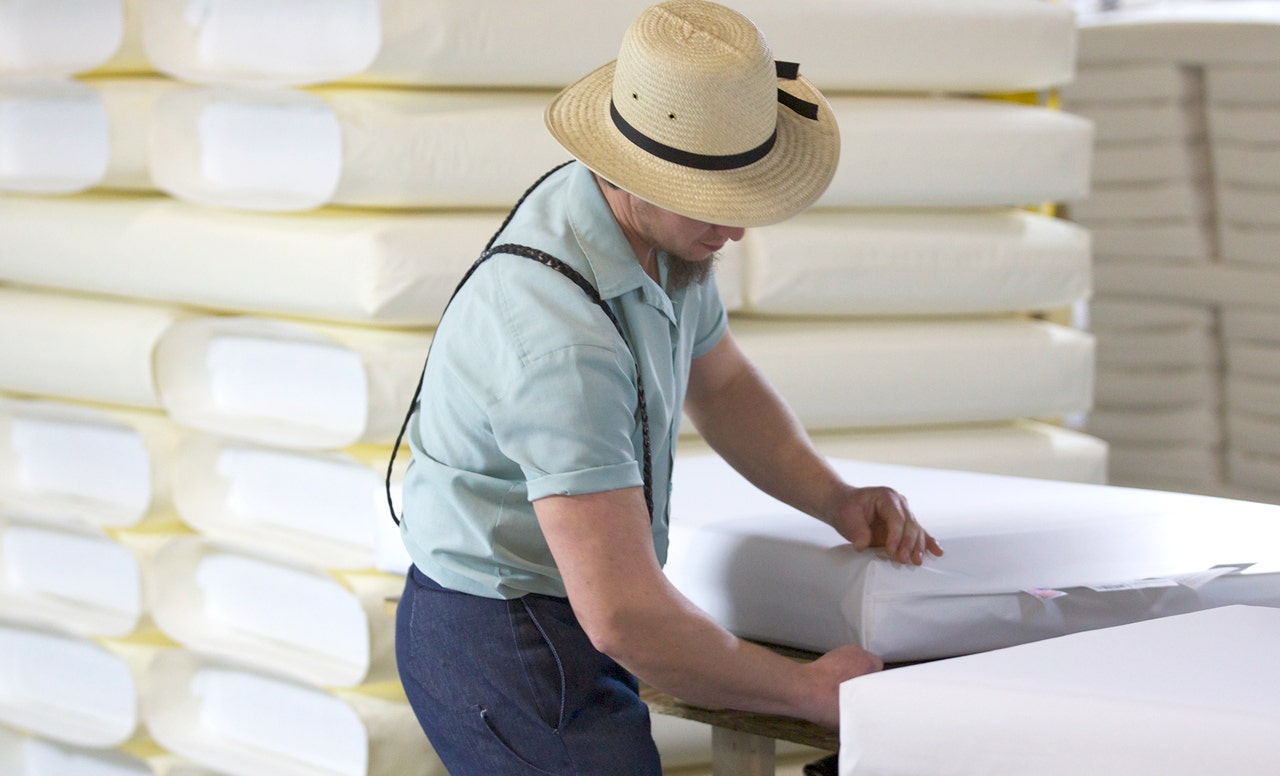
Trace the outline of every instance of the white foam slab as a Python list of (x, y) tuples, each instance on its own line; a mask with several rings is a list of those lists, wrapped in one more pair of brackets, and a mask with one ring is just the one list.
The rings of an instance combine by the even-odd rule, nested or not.
[(1057, 110), (998, 100), (947, 98), (834, 96), (830, 99), (841, 131), (841, 162), (831, 185), (817, 203), (819, 207), (970, 207), (1036, 205), (1044, 202), (1078, 200), (1088, 195), (1093, 137), (1091, 122)]
[(270, 211), (301, 211), (328, 204), (380, 208), (509, 208), (532, 182), (569, 157), (545, 129), (542, 114), (553, 92), (468, 91), (464, 92), (346, 88), (332, 88), (306, 92), (288, 89), (217, 88), (183, 90), (169, 95), (159, 104), (150, 155), (151, 169), (162, 189), (174, 196), (200, 204)]
[(153, 352), (163, 333), (184, 315), (180, 310), (167, 306), (39, 292), (0, 286), (0, 330), (10, 334), (0, 339), (0, 389), (17, 393), (152, 409), (160, 408), (153, 366)]
[(95, 749), (68, 745), (35, 736), (26, 735), (0, 725), (0, 763), (11, 776), (188, 776), (217, 776), (213, 772), (163, 752), (156, 754), (139, 754), (121, 749)]
[[(1107, 445), (1097, 438), (1059, 426), (1031, 421), (1017, 421), (1009, 423), (905, 428), (876, 430), (816, 432), (810, 435), (815, 446), (824, 456), (886, 463), (1100, 484), (1106, 480)], [(677, 455), (688, 457), (712, 454), (710, 448), (700, 437), (682, 437)]]
[(1221, 442), (1223, 431), (1218, 406), (1205, 404), (1168, 408), (1096, 408), (1091, 411), (1086, 424), (1086, 431), (1110, 442), (1149, 443), (1189, 443), (1212, 445)]
[(128, 527), (170, 511), (169, 461), (178, 437), (177, 427), (159, 413), (101, 409), (40, 400), (0, 400), (0, 501), (29, 513), (56, 516), (70, 515), (104, 527)]
[(1280, 380), (1254, 377), (1233, 373), (1228, 374), (1226, 382), (1226, 406), (1232, 409), (1275, 417), (1280, 416)]
[(1217, 371), (1206, 369), (1164, 369), (1138, 370), (1100, 365), (1097, 371), (1095, 383), (1095, 404), (1097, 408), (1130, 410), (1153, 409), (1165, 409), (1188, 405), (1217, 406), (1220, 401), (1221, 389)]
[(1240, 67), (1213, 65), (1205, 69), (1207, 98), (1215, 105), (1236, 105), (1280, 103), (1280, 66), (1264, 67)]
[(1008, 319), (923, 321), (843, 320), (775, 320), (735, 318), (731, 324), (740, 345), (795, 409), (806, 429), (817, 430), (1058, 417), (1088, 408), (1092, 395), (1093, 341), (1088, 334), (1041, 321)]
[(121, 0), (17, 0), (0, 4), (0, 76), (26, 75), (63, 76), (84, 72), (102, 65), (112, 58), (122, 44), (125, 28), (125, 9)]
[(1229, 409), (1225, 415), (1228, 440), (1230, 447), (1243, 453), (1249, 453), (1280, 457), (1280, 418), (1233, 409)]
[(337, 321), (397, 325), (435, 324), (456, 284), (502, 221), (502, 213), (389, 214), (331, 211), (309, 216), (264, 215), (223, 212), (158, 198), (84, 197), (60, 199), (0, 198), (0, 270), (6, 277), (30, 284), (152, 299), (230, 311), (286, 315)]
[(1202, 0), (1198, 2), (1158, 3), (1141, 4), (1112, 11), (1084, 14), (1079, 17), (1079, 60), (1083, 63), (1118, 62), (1183, 62), (1205, 64), (1280, 64), (1280, 14), (1273, 3), (1260, 0), (1221, 3)]
[(126, 743), (140, 732), (139, 694), (150, 660), (155, 656), (156, 648), (115, 641), (102, 644), (88, 639), (34, 627), (0, 623), (0, 652), (7, 657), (0, 665), (0, 721), (62, 743), (95, 748), (110, 748)]
[(1175, 328), (1208, 331), (1216, 324), (1215, 308), (1205, 304), (1187, 304), (1182, 302), (1099, 295), (1091, 300), (1089, 314), (1091, 328), (1099, 333), (1137, 329), (1142, 330)]
[(1164, 102), (1074, 104), (1067, 108), (1074, 113), (1093, 122), (1097, 141), (1101, 143), (1118, 143), (1169, 140), (1189, 142), (1207, 135), (1204, 117), (1198, 105), (1169, 100)]
[(1220, 252), (1223, 260), (1258, 266), (1272, 272), (1280, 270), (1280, 225), (1270, 225), (1248, 226), (1223, 222), (1219, 226)]
[[(158, 69), (189, 81), (315, 83), (343, 78), (404, 85), (561, 87), (615, 57), (626, 27), (648, 3), (637, 0), (585, 6), (568, 0), (550, 0), (528, 8), (513, 8), (502, 2), (465, 0), (325, 0), (322, 10), (298, 0), (251, 3), (227, 0), (205, 3), (198, 15), (176, 0), (146, 0), (144, 35), (147, 53)], [(1032, 91), (1067, 82), (1074, 71), (1075, 19), (1069, 8), (1004, 0), (981, 0), (960, 6), (938, 0), (911, 0), (888, 5), (868, 0), (833, 5), (810, 0), (784, 7), (763, 0), (739, 0), (732, 5), (762, 28), (780, 59), (801, 60), (804, 73), (828, 89), (915, 91)], [(575, 45), (547, 45), (547, 41), (571, 41)]]
[[(898, 565), (877, 552), (856, 552), (828, 526), (792, 510), (755, 490), (718, 458), (677, 460), (674, 512), (667, 575), (682, 592), (728, 629), (745, 637), (820, 651), (855, 642), (893, 662), (967, 654), (1079, 631), (1233, 603), (1280, 605), (1280, 543), (1277, 506), (1175, 493), (836, 460), (837, 470), (851, 483), (888, 485), (905, 495), (918, 518), (947, 552), (919, 567)], [(1214, 514), (1216, 531), (1206, 540), (1203, 515)], [(1215, 566), (1254, 563), (1242, 573)], [(1041, 594), (1045, 589), (1067, 594), (1052, 597)]]
[(1150, 369), (1154, 368), (1213, 369), (1221, 361), (1220, 346), (1211, 331), (1189, 326), (1156, 329), (1102, 332), (1098, 335), (1097, 356), (1098, 364), (1122, 368)]
[(1136, 221), (1185, 221), (1200, 223), (1208, 220), (1214, 212), (1210, 186), (1194, 184), (1188, 180), (1141, 184), (1094, 186), (1087, 198), (1070, 204), (1069, 216), (1087, 226)]
[(1280, 455), (1253, 452), (1240, 449), (1230, 449), (1227, 455), (1227, 477), (1233, 485), (1251, 489), (1275, 499), (1280, 492), (1277, 475), (1280, 470)]
[(64, 194), (82, 191), (99, 183), (107, 171), (110, 155), (110, 138), (107, 112), (100, 96), (91, 88), (81, 83), (63, 80), (42, 79), (0, 82), (0, 192)]
[(171, 540), (156, 553), (149, 588), (154, 599), (154, 621), (164, 633), (182, 645), (199, 652), (242, 663), (321, 686), (350, 688), (364, 683), (397, 680), (394, 651), (394, 617), (386, 611), (385, 600), (400, 594), (404, 578), (373, 573), (330, 575), (314, 564), (295, 563), (275, 554), (220, 544), (196, 535)]
[(338, 776), (446, 776), (446, 771), (432, 751), (407, 702), (340, 690), (330, 691), (300, 682), (198, 656), (185, 650), (171, 650), (155, 659), (141, 704), (147, 727), (160, 746), (216, 771), (251, 776), (308, 776), (321, 772)]
[(124, 638), (148, 624), (150, 606), (143, 588), (150, 554), (167, 535), (123, 532), (113, 537), (98, 529), (65, 524), (57, 525), (16, 517), (5, 517), (0, 512), (0, 549), (6, 574), (0, 580), (0, 614), (14, 621), (54, 628), (82, 636)]
[(1197, 489), (1221, 485), (1223, 478), (1222, 450), (1221, 445), (1189, 442), (1175, 443), (1165, 442), (1151, 443), (1111, 442), (1109, 463), (1110, 483), (1116, 485), (1178, 491), (1201, 492)]
[(1258, 106), (1242, 106), (1210, 104), (1207, 109), (1213, 142), (1272, 144), (1280, 142), (1280, 105)]
[(1215, 194), (1220, 222), (1248, 225), (1262, 225), (1280, 229), (1280, 185), (1270, 189), (1240, 187), (1225, 185), (1217, 186)]
[(1137, 258), (1152, 258), (1172, 262), (1208, 261), (1213, 258), (1212, 229), (1203, 222), (1187, 220), (1164, 222), (1116, 222), (1102, 223), (1092, 222), (1088, 224), (1092, 236), (1095, 254), (1102, 261), (1110, 257)]
[(1223, 338), (1228, 341), (1229, 350), (1233, 341), (1257, 341), (1280, 345), (1280, 306), (1271, 309), (1231, 307), (1226, 308), (1222, 311), (1221, 328)]
[(1245, 187), (1280, 188), (1280, 144), (1262, 145), (1243, 145), (1224, 141), (1215, 144), (1213, 149), (1215, 173), (1219, 181), (1225, 184)]
[(1073, 635), (985, 654), (896, 669), (848, 681), (840, 687), (841, 733), (840, 776), (881, 773), (982, 774), (1041, 773), (1045, 774), (1114, 773), (1187, 775), (1208, 772), (1265, 772), (1280, 767), (1273, 735), (1280, 718), (1274, 698), (1280, 687), (1280, 671), (1262, 646), (1280, 636), (1280, 611), (1261, 607), (1233, 606)]
[(1178, 300), (1196, 303), (1218, 303), (1274, 307), (1276, 299), (1280, 298), (1280, 272), (1250, 268), (1246, 265), (1162, 266), (1152, 263), (1136, 264), (1129, 265), (1094, 265), (1095, 287), (1117, 295), (1169, 300)]
[(1124, 143), (1098, 143), (1094, 150), (1091, 177), (1096, 185), (1127, 185), (1170, 181), (1207, 183), (1213, 179), (1207, 144), (1203, 142), (1188, 142), (1181, 140), (1165, 140)]
[(1086, 105), (1094, 103), (1181, 102), (1196, 100), (1204, 96), (1201, 81), (1192, 70), (1169, 63), (1136, 63), (1117, 65), (1087, 65), (1078, 67), (1074, 80), (1058, 89), (1064, 108), (1073, 112), (1076, 105)]
[(1022, 211), (922, 212), (810, 212), (784, 223), (752, 230), (744, 243), (747, 272), (747, 310), (764, 314), (875, 315), (989, 313), (1062, 308), (1087, 295), (1090, 287), (1090, 243), (1087, 231), (1068, 222)]
[(390, 330), (316, 325), (248, 317), (211, 317), (186, 320), (168, 331), (156, 348), (156, 377), (164, 405), (177, 423), (216, 434), (272, 445), (302, 448), (338, 448), (361, 442), (383, 444), (394, 441), (408, 407), (430, 343), (429, 335)]
[(1272, 341), (1229, 340), (1225, 344), (1228, 373), (1231, 377), (1240, 376), (1270, 380), (1280, 380), (1280, 348)]
[(345, 452), (315, 452), (268, 447), (219, 437), (194, 435), (185, 439), (175, 455), (173, 471), (174, 499), (182, 520), (205, 536), (262, 550), (329, 569), (364, 569), (373, 566), (378, 523), (389, 522), (383, 480), (386, 457), (359, 458)]

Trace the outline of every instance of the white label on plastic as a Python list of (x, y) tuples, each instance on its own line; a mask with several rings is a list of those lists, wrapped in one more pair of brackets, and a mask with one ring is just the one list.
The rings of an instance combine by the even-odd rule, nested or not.
[(1043, 601), (1051, 600), (1068, 595), (1065, 591), (1053, 589), (1039, 588), (1028, 588), (1021, 591)]
[(1241, 572), (1255, 564), (1249, 563), (1240, 564), (1224, 564), (1215, 566), (1203, 571), (1179, 575), (1174, 578), (1177, 583), (1192, 589), (1197, 589), (1222, 576)]
[(1088, 589), (1098, 592), (1109, 592), (1173, 587), (1177, 586), (1177, 582), (1171, 579), (1163, 578), (1152, 578), (1116, 583), (1084, 586)]

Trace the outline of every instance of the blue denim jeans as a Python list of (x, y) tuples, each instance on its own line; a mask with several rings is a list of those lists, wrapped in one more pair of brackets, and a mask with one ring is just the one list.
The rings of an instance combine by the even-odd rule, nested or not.
[(421, 726), (452, 776), (491, 776), (537, 774), (588, 776), (661, 776), (661, 763), (651, 735), (648, 707), (639, 699), (636, 678), (592, 646), (566, 599), (531, 594), (513, 601), (489, 599), (445, 589), (413, 567), (397, 610), (396, 653), (401, 681)]

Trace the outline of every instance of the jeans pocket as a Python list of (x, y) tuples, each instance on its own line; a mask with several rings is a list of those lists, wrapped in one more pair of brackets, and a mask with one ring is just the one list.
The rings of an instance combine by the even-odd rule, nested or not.
[(475, 751), (478, 757), (489, 760), (487, 764), (492, 769), (491, 774), (515, 774), (514, 766), (516, 762), (533, 774), (544, 774), (551, 776), (567, 773), (567, 760), (562, 743), (553, 731), (545, 729), (541, 731), (525, 731), (519, 735), (522, 750), (535, 751), (556, 760), (559, 771), (546, 770), (527, 759), (534, 754), (525, 755), (516, 751), (509, 739), (516, 737), (499, 729), (494, 718), (487, 709), (477, 705), (465, 712), (474, 720), (478, 720), (488, 733), (497, 750), (492, 747), (480, 747)]
[(529, 690), (531, 703), (537, 714), (551, 730), (559, 731), (564, 722), (566, 695), (566, 672), (561, 653), (540, 621), (535, 611), (526, 598), (509, 601), (509, 611), (512, 633), (525, 683)]

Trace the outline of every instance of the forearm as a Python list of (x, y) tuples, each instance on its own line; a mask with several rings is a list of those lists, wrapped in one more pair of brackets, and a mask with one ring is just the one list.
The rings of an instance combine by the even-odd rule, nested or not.
[(717, 389), (712, 400), (690, 402), (685, 409), (701, 435), (713, 449), (759, 489), (808, 514), (826, 520), (848, 487), (814, 447), (807, 433), (791, 408), (753, 365), (745, 364), (734, 376)]

